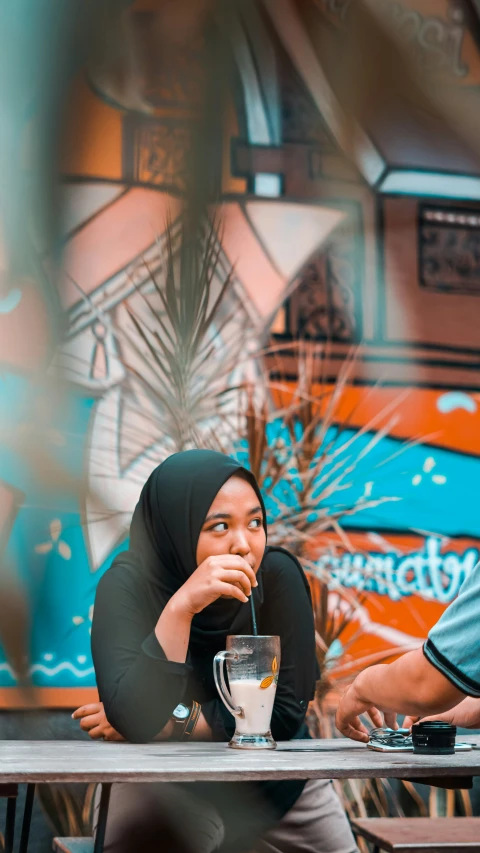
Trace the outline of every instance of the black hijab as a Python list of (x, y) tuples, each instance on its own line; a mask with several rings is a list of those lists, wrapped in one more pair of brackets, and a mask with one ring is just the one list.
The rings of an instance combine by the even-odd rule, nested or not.
[[(260, 490), (253, 474), (232, 458), (211, 450), (189, 450), (172, 455), (153, 471), (143, 488), (133, 516), (130, 531), (130, 550), (139, 556), (142, 572), (160, 594), (163, 605), (173, 596), (197, 568), (196, 553), (198, 539), (207, 513), (218, 492), (230, 477), (240, 473), (254, 489), (262, 509), (264, 529), (267, 533), (266, 514)], [(240, 609), (251, 609), (237, 600), (221, 599), (205, 609), (193, 619), (192, 637), (219, 632), (224, 633), (233, 623)]]
[[(133, 515), (130, 531), (130, 552), (138, 558), (137, 562), (145, 579), (151, 584), (163, 607), (197, 568), (196, 557), (197, 542), (206, 516), (219, 490), (232, 475), (241, 474), (254, 489), (262, 510), (264, 528), (267, 535), (266, 510), (255, 476), (234, 459), (220, 453), (208, 450), (189, 450), (172, 455), (153, 471), (144, 486)], [(251, 606), (234, 599), (219, 599), (194, 617), (190, 638), (192, 646), (203, 645), (229, 633), (252, 633)], [(263, 582), (262, 571), (269, 555), (281, 549), (267, 547), (257, 576), (258, 586), (253, 592), (256, 611), (263, 603)], [(311, 591), (299, 562), (293, 558), (304, 580), (309, 596)]]

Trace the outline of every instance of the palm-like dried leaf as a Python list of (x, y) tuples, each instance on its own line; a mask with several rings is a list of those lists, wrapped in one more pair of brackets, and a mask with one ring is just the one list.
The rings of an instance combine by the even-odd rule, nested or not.
[[(292, 345), (296, 352), (298, 381), (293, 385), (281, 379), (271, 383), (265, 377), (263, 387), (248, 385), (240, 399), (240, 409), (237, 427), (242, 458), (254, 473), (266, 498), (270, 513), (269, 542), (285, 545), (298, 556), (309, 573), (314, 608), (317, 655), (322, 675), (317, 692), (319, 714), (324, 698), (335, 685), (349, 679), (363, 667), (377, 661), (389, 659), (406, 649), (400, 648), (381, 653), (373, 659), (366, 656), (353, 664), (349, 650), (364, 630), (358, 613), (365, 605), (368, 595), (367, 591), (340, 588), (333, 582), (328, 568), (319, 569), (315, 557), (320, 541), (325, 542), (324, 553), (334, 556), (341, 550), (353, 552), (353, 546), (342, 524), (346, 519), (400, 498), (394, 495), (380, 495), (374, 498), (368, 493), (349, 502), (341, 498), (361, 475), (361, 470), (384, 438), (389, 435), (396, 422), (396, 410), (405, 398), (405, 392), (386, 405), (357, 430), (351, 427), (356, 412), (342, 417), (358, 351), (353, 348), (340, 370), (335, 383), (327, 381), (328, 370), (325, 364), (330, 355), (330, 346), (300, 341)], [(406, 441), (397, 452), (402, 453), (412, 445)], [(272, 395), (280, 405), (276, 408), (271, 405)], [(274, 346), (268, 353), (269, 357), (276, 354)], [(327, 539), (328, 533), (334, 534), (334, 542)], [(381, 466), (376, 453), (374, 466)], [(343, 640), (348, 629), (349, 642)], [(370, 794), (379, 799), (379, 791)], [(337, 646), (339, 654), (331, 653)]]
[(154, 418), (153, 426), (159, 437), (169, 436), (176, 451), (192, 446), (220, 446), (223, 432), (210, 426), (223, 422), (232, 407), (232, 400), (237, 391), (233, 377), (241, 368), (245, 353), (250, 351), (246, 316), (225, 303), (231, 283), (232, 271), (223, 269), (218, 236), (218, 223), (201, 217), (198, 221), (186, 210), (177, 225), (167, 222), (163, 253), (158, 262), (159, 273), (154, 273), (150, 264), (146, 267), (149, 275), (147, 285), (136, 287), (136, 298), (124, 304), (130, 323), (115, 327), (128, 376), (127, 385), (132, 394), (139, 388), (151, 405), (149, 416)]

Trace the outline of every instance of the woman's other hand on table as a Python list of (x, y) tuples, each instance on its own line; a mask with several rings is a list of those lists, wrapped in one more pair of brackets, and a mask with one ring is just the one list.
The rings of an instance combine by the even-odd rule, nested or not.
[[(72, 718), (76, 720), (80, 720), (80, 727), (93, 739), (102, 739), (108, 741), (124, 742), (125, 738), (110, 725), (106, 716), (103, 703), (97, 702), (80, 707), (72, 714)], [(168, 741), (173, 732), (173, 721), (169, 720), (163, 730), (155, 737), (154, 741)]]
[(123, 741), (125, 740), (109, 723), (105, 713), (103, 703), (98, 702), (83, 706), (75, 710), (72, 716), (73, 719), (80, 720), (80, 726), (83, 731), (87, 732), (90, 738), (95, 739), (101, 739), (109, 741)]

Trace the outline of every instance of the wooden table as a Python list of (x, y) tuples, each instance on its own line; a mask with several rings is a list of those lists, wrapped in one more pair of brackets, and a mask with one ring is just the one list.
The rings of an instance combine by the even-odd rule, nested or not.
[[(448, 756), (424, 756), (411, 753), (378, 753), (352, 741), (341, 738), (328, 740), (297, 740), (278, 744), (277, 750), (245, 751), (230, 749), (223, 743), (195, 743), (181, 744), (165, 743), (135, 744), (83, 741), (0, 741), (0, 783), (151, 782), (236, 781), (278, 779), (353, 778), (385, 777), (418, 779), (435, 776), (463, 777), (480, 775), (480, 748)], [(461, 736), (463, 741), (480, 744), (480, 736)]]
[[(272, 779), (406, 778), (425, 781), (443, 777), (462, 779), (480, 775), (480, 748), (447, 756), (424, 756), (411, 753), (385, 753), (375, 752), (358, 743), (343, 739), (299, 741), (280, 743), (276, 751), (244, 751), (229, 749), (225, 743), (151, 744), (131, 744), (83, 741), (0, 741), (0, 783), (27, 783), (27, 801), (19, 853), (26, 853), (35, 783), (49, 783), (102, 782), (102, 792), (94, 853), (100, 853), (103, 847), (111, 784), (115, 782), (132, 782), (256, 781)], [(480, 744), (480, 736), (461, 736), (463, 741)]]

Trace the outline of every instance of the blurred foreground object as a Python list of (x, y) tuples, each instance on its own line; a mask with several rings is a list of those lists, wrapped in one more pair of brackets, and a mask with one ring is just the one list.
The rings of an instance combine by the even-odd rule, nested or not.
[(73, 67), (78, 60), (82, 33), (81, 3), (73, 2), (59, 7), (49, 0), (41, 3), (20, 0), (14, 4), (3, 4), (0, 10), (0, 244), (0, 458), (3, 478), (0, 482), (0, 640), (20, 686), (27, 686), (31, 602), (27, 597), (25, 585), (28, 567), (18, 565), (15, 554), (7, 549), (10, 531), (22, 506), (29, 502), (31, 484), (35, 482), (37, 490), (47, 494), (58, 488), (78, 493), (81, 483), (54, 455), (59, 406), (63, 390), (58, 380), (53, 383), (47, 374), (49, 364), (60, 337), (61, 315), (52, 266), (44, 263), (46, 255), (58, 260), (57, 239), (58, 213), (57, 198), (57, 164), (66, 97)]

